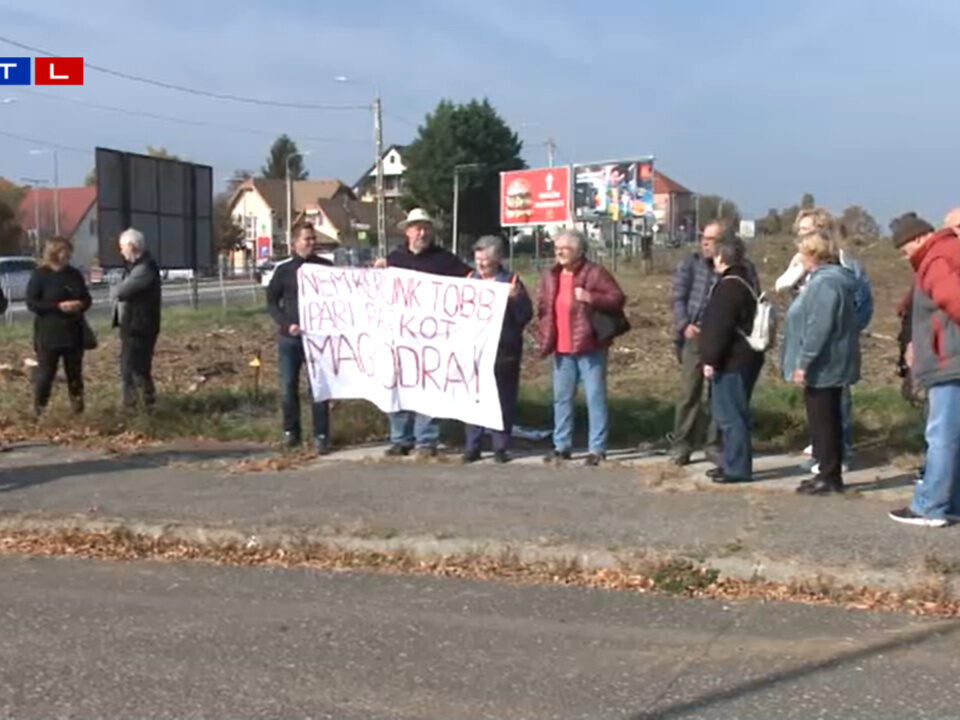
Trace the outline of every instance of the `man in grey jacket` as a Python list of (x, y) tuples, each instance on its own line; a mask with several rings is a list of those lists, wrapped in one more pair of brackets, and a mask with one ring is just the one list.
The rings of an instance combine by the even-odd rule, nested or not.
[(152, 377), (152, 361), (155, 347), (160, 328), (161, 304), (161, 282), (159, 268), (147, 249), (144, 235), (131, 227), (120, 234), (119, 241), (120, 252), (126, 263), (122, 280), (111, 290), (114, 300), (113, 327), (118, 328), (121, 342), (121, 359), (122, 396), (124, 407), (134, 407), (141, 403), (147, 407), (155, 403), (155, 389)]
[[(706, 438), (705, 449), (709, 458), (720, 457), (720, 440), (716, 425), (703, 401), (704, 381), (699, 343), (700, 324), (717, 277), (714, 269), (713, 260), (716, 242), (732, 234), (726, 221), (717, 220), (710, 223), (703, 229), (700, 240), (700, 251), (690, 255), (679, 263), (673, 277), (671, 301), (677, 356), (680, 363), (680, 387), (675, 414), (675, 425), (672, 437), (672, 460), (678, 465), (689, 464), (691, 452)], [(745, 258), (744, 265), (751, 284), (757, 291), (758, 283), (754, 266)]]

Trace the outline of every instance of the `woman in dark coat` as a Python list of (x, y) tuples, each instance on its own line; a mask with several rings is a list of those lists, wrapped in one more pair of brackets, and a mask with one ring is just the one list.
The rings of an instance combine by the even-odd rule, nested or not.
[(494, 368), (504, 428), (500, 431), (467, 424), (465, 431), (465, 450), (462, 461), (469, 463), (480, 459), (483, 432), (490, 432), (495, 462), (504, 463), (509, 461), (508, 451), (518, 396), (521, 358), (523, 349), (523, 334), (525, 326), (531, 321), (533, 314), (532, 302), (523, 284), (517, 276), (502, 266), (501, 259), (503, 240), (498, 236), (488, 235), (480, 238), (474, 246), (476, 269), (468, 277), (475, 279), (509, 283), (511, 287), (503, 322)]
[(48, 403), (59, 363), (62, 357), (71, 405), (76, 414), (84, 410), (82, 363), (88, 330), (83, 316), (92, 303), (82, 272), (70, 265), (72, 246), (65, 238), (55, 237), (46, 242), (42, 262), (33, 273), (27, 286), (26, 301), (28, 309), (35, 314), (34, 331), (34, 343), (38, 364), (35, 377), (34, 398), (35, 409), (38, 415), (42, 413)]

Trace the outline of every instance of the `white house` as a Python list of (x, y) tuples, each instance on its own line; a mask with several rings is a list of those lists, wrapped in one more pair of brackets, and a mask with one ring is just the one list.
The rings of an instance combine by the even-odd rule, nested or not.
[[(385, 199), (389, 202), (395, 202), (402, 196), (405, 190), (404, 176), (406, 169), (402, 155), (405, 148), (399, 145), (391, 145), (383, 154), (384, 191)], [(358, 199), (365, 202), (376, 202), (376, 164), (374, 162), (355, 184), (353, 190)]]
[[(230, 201), (230, 213), (237, 225), (244, 228), (247, 253), (239, 253), (234, 259), (234, 266), (242, 268), (248, 256), (255, 263), (286, 254), (286, 215), (287, 211), (286, 184), (284, 180), (257, 178), (251, 178), (239, 184)], [(354, 198), (351, 189), (338, 179), (296, 181), (292, 182), (292, 224), (303, 216), (317, 215), (320, 201), (341, 198), (349, 200)], [(326, 232), (318, 223), (318, 231)]]

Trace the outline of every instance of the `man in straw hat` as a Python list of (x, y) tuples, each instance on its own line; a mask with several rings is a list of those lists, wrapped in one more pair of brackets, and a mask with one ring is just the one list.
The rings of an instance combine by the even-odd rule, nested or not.
[(893, 241), (914, 269), (915, 279), (912, 302), (911, 335), (913, 352), (910, 364), (913, 379), (926, 388), (929, 406), (925, 437), (927, 445), (926, 464), (909, 506), (890, 512), (891, 519), (903, 523), (926, 527), (942, 527), (948, 524), (951, 516), (960, 515), (960, 238), (955, 226), (936, 230), (913, 213), (907, 213), (894, 222)]
[[(383, 260), (378, 261), (377, 265), (394, 267), (450, 277), (465, 277), (473, 270), (459, 258), (434, 242), (437, 223), (423, 208), (415, 208), (409, 212), (408, 217), (397, 225), (406, 235), (406, 243), (397, 247)], [(415, 449), (418, 457), (432, 457), (436, 455), (439, 436), (439, 426), (436, 420), (422, 414), (409, 411), (389, 413), (391, 446), (385, 453), (389, 456), (405, 456)]]

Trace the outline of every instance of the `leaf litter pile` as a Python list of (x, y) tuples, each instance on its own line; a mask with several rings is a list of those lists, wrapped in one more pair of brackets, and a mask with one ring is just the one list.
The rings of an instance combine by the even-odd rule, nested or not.
[(262, 544), (253, 537), (246, 542), (198, 543), (178, 538), (137, 534), (121, 528), (106, 532), (66, 530), (52, 532), (4, 531), (0, 536), (0, 555), (23, 555), (123, 561), (151, 560), (171, 562), (192, 561), (240, 567), (305, 568), (332, 571), (369, 571), (400, 575), (417, 575), (530, 585), (560, 585), (645, 594), (666, 594), (684, 597), (733, 601), (750, 600), (790, 602), (872, 611), (898, 612), (921, 616), (960, 617), (960, 599), (950, 599), (941, 587), (932, 585), (905, 592), (821, 583), (778, 583), (721, 577), (716, 570), (698, 566), (685, 559), (664, 560), (639, 570), (611, 569), (584, 569), (574, 562), (524, 562), (513, 555), (488, 556), (478, 554), (417, 557), (406, 551), (388, 552), (346, 550), (319, 544), (303, 544), (292, 547)]

